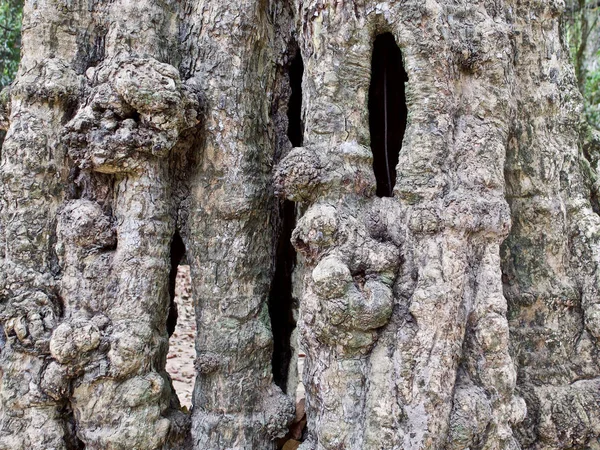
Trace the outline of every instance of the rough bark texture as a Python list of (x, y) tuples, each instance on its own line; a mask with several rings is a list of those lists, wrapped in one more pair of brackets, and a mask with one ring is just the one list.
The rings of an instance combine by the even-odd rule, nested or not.
[[(0, 126), (8, 130), (1, 152), (0, 268), (0, 450), (270, 449), (293, 417), (294, 373), (274, 355), (273, 333), (287, 343), (294, 312), (272, 306), (299, 296), (298, 336), (307, 357), (303, 378), (307, 396), (308, 435), (302, 450), (459, 449), (600, 449), (600, 250), (599, 185), (600, 141), (581, 122), (582, 103), (559, 29), (561, 0), (408, 1), (400, 2), (335, 1), (116, 0), (112, 2), (73, 0), (29, 0), (25, 3), (22, 62), (16, 82), (0, 96)], [(369, 130), (369, 95), (373, 41), (383, 33), (392, 33), (403, 55), (408, 116), (392, 197), (377, 197)], [(169, 281), (173, 268), (172, 241), (181, 235), (190, 267), (197, 319), (195, 387), (192, 414), (182, 411), (164, 366), (173, 319)], [(303, 61), (303, 146), (292, 149), (288, 136), (289, 69), (299, 48)], [(297, 202), (300, 213), (291, 240), (299, 255), (294, 280), (280, 284), (274, 279), (296, 263), (281, 246), (290, 222), (281, 199)]]

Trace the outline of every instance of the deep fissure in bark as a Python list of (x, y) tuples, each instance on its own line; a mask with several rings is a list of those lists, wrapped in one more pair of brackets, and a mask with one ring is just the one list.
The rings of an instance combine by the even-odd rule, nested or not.
[(167, 319), (167, 330), (170, 337), (173, 334), (176, 326), (178, 317), (177, 308), (175, 301), (176, 280), (177, 278), (178, 268), (184, 258), (186, 251), (185, 245), (178, 231), (176, 231), (172, 239), (170, 255), (171, 265), (169, 277), (169, 290), (170, 304)]
[(70, 121), (75, 115), (79, 107), (79, 105), (76, 101), (70, 100), (72, 101), (67, 101), (66, 104), (61, 121), (61, 124), (64, 125)]
[(374, 171), (377, 183), (377, 197), (391, 197), (396, 180), (396, 168), (407, 123), (407, 110), (404, 83), (409, 80), (403, 65), (401, 52), (395, 41), (394, 37), (390, 32), (376, 36), (373, 47), (368, 107), (369, 111), (369, 123)]
[(590, 195), (590, 202), (592, 209), (596, 214), (600, 215), (600, 199), (596, 190), (591, 190)]
[[(75, 424), (71, 420), (66, 421), (65, 437), (66, 436), (65, 442), (66, 446), (66, 450), (85, 450), (85, 446), (84, 442), (80, 440), (76, 434)], [(69, 413), (72, 414), (72, 412)]]
[(303, 144), (303, 132), (302, 109), (302, 79), (304, 71), (304, 66), (300, 50), (298, 48), (289, 68), (289, 78), (291, 90), (291, 94), (288, 105), (288, 137), (293, 147), (301, 147)]
[[(279, 202), (278, 208), (279, 226), (279, 235), (275, 252), (275, 269), (269, 295), (269, 308), (274, 344), (272, 360), (272, 368), (274, 381), (284, 392), (288, 392), (288, 379), (290, 364), (296, 361), (296, 357), (293, 353), (297, 346), (291, 344), (292, 334), (296, 326), (294, 314), (295, 305), (293, 295), (292, 276), (296, 262), (296, 252), (291, 242), (292, 232), (296, 225), (296, 219), (295, 202), (285, 200)], [(288, 70), (291, 93), (288, 103), (288, 126), (287, 135), (293, 147), (299, 147), (303, 145), (302, 100), (302, 80), (304, 69), (301, 53), (298, 48)]]
[(291, 243), (292, 232), (295, 227), (295, 203), (287, 200), (280, 203), (279, 210), (281, 225), (279, 238), (277, 243), (275, 259), (275, 268), (269, 296), (269, 308), (274, 344), (272, 360), (272, 366), (274, 382), (286, 393), (290, 363), (296, 358), (292, 353), (293, 347), (291, 341), (292, 333), (296, 326), (294, 315), (294, 301), (292, 293), (292, 276), (296, 261), (296, 253)]

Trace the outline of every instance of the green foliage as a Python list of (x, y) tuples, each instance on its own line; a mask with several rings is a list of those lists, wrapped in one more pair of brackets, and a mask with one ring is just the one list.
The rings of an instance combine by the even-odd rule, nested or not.
[(597, 42), (600, 38), (600, 27), (599, 23), (600, 9), (600, 2), (596, 0), (567, 0), (565, 18), (565, 34), (575, 71), (579, 88), (584, 97), (586, 118), (590, 124), (600, 130), (600, 46)]
[[(587, 120), (597, 128), (600, 129), (600, 64), (596, 64), (596, 69), (588, 71), (587, 70), (583, 92), (585, 99)], [(596, 60), (600, 61), (600, 51), (595, 54)]]
[(21, 32), (21, 25), (23, 5), (23, 0), (0, 0), (0, 89), (9, 84), (14, 78), (18, 67), (20, 56)]

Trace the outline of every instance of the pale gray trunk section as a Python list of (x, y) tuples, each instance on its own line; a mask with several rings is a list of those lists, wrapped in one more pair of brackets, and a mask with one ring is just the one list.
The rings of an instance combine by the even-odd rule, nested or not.
[(276, 3), (204, 0), (190, 3), (188, 31), (185, 41), (191, 82), (200, 87), (208, 111), (204, 118), (201, 154), (196, 174), (193, 178), (184, 237), (188, 250), (197, 319), (196, 360), (197, 375), (193, 398), (192, 431), (194, 448), (212, 450), (228, 448), (251, 449), (271, 449), (273, 438), (284, 436), (287, 423), (293, 418), (294, 404), (273, 382), (271, 359), (273, 348), (267, 301), (270, 288), (274, 236), (270, 221), (275, 202), (270, 180), (274, 155), (274, 127), (270, 117), (272, 104), (276, 101), (276, 70), (286, 48), (276, 27), (288, 11)]
[[(303, 378), (307, 396), (308, 432), (302, 450), (463, 449), (600, 449), (600, 284), (600, 226), (597, 177), (600, 141), (581, 121), (582, 103), (559, 29), (562, 2), (553, 0), (353, 2), (184, 0), (96, 1), (29, 0), (25, 6), (22, 62), (16, 82), (0, 96), (0, 127), (9, 129), (1, 151), (0, 276), (0, 450), (140, 449), (272, 450), (293, 416), (293, 370), (284, 393), (274, 382), (272, 322), (283, 320), (268, 305), (293, 293), (272, 291), (282, 224), (279, 197), (298, 203), (299, 216), (291, 239), (299, 258), (293, 288), (300, 301), (297, 335), (307, 356)], [(402, 52), (409, 115), (392, 197), (377, 197), (369, 128), (369, 92), (374, 39), (390, 32)], [(165, 368), (172, 239), (181, 234), (191, 271), (197, 321), (196, 376), (192, 413), (182, 410)], [(292, 149), (286, 134), (290, 65), (299, 47), (304, 63), (302, 94), (303, 146)]]
[(515, 84), (516, 113), (507, 151), (505, 171), (507, 197), (512, 211), (513, 223), (510, 235), (503, 245), (503, 274), (511, 328), (511, 347), (518, 369), (519, 390), (527, 402), (528, 416), (519, 429), (520, 440), (525, 448), (563, 449), (568, 448), (600, 449), (600, 366), (598, 358), (600, 331), (600, 252), (600, 217), (590, 209), (590, 186), (594, 192), (598, 187), (592, 185), (597, 173), (598, 145), (588, 143), (588, 162), (582, 150), (585, 128), (581, 118), (582, 105), (573, 70), (565, 65), (567, 51), (561, 42), (557, 19), (560, 11), (540, 5), (531, 10), (517, 9), (521, 34), (516, 42), (523, 43), (515, 69), (519, 76)]

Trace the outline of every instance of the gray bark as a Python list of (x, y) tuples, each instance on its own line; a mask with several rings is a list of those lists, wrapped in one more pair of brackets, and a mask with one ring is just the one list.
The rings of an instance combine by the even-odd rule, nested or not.
[[(272, 324), (268, 304), (277, 262), (276, 248), (282, 232), (281, 199), (297, 202), (300, 213), (291, 240), (299, 255), (294, 287), (300, 302), (297, 334), (307, 357), (303, 378), (307, 396), (308, 435), (302, 450), (449, 449), (600, 449), (600, 276), (600, 223), (597, 201), (600, 142), (582, 122), (582, 102), (559, 28), (562, 1), (554, 0), (355, 2), (294, 1), (152, 0), (102, 2), (31, 0), (24, 6), (23, 57), (16, 82), (0, 96), (0, 126), (8, 131), (1, 151), (0, 277), (0, 449), (199, 449), (272, 449), (293, 416), (293, 370), (285, 393), (274, 382)], [(370, 141), (368, 99), (374, 38), (391, 32), (402, 52), (407, 81), (408, 124), (399, 158), (393, 197), (377, 197)], [(191, 270), (197, 322), (194, 405), (190, 415), (181, 409), (167, 372), (170, 253), (175, 233), (181, 234)], [(288, 68), (298, 47), (303, 58), (303, 146), (292, 149), (287, 136)]]

